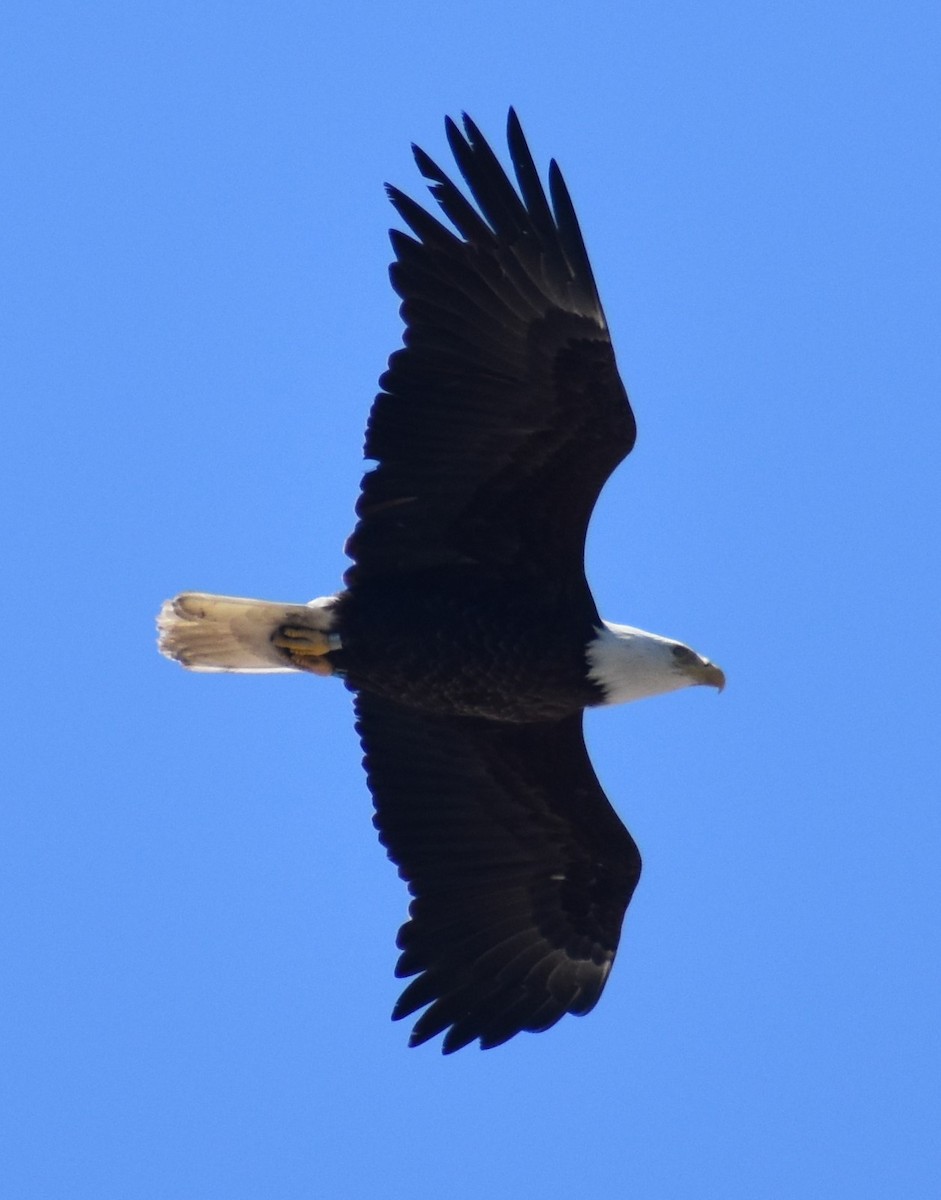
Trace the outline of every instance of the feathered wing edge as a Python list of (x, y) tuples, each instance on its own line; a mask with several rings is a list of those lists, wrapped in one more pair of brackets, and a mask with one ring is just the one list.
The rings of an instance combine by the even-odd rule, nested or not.
[(632, 448), (637, 430), (620, 377), (582, 235), (559, 169), (552, 164), (548, 198), (514, 112), (510, 112), (508, 135), (518, 191), (473, 122), (465, 117), (465, 132), (448, 120), (447, 136), (470, 199), (424, 151), (414, 147), (416, 161), (451, 228), (393, 186), (388, 195), (411, 232), (391, 231), (396, 258), (389, 271), (405, 323), (404, 347), (392, 354), (369, 418), (364, 453), (379, 465), (365, 474), (347, 552), (354, 561), (345, 578), (350, 586), (370, 576), (471, 562), (517, 573), (551, 570), (574, 585), (584, 584), (582, 561), (585, 531), (596, 498), (609, 474)]
[(415, 1024), (409, 1045), (417, 1045), (444, 1031), (443, 1052), (450, 1053), (478, 1038), (483, 1049), (495, 1046), (523, 1031), (544, 1031), (567, 1013), (582, 1015), (596, 1004), (611, 969), (624, 913), (640, 874), (640, 854), (598, 785), (583, 742), (580, 714), (557, 724), (525, 726), (465, 718), (435, 718), (361, 692), (355, 703), (380, 838), (412, 892), (409, 921), (399, 931), (399, 977), (417, 976), (403, 992), (392, 1015), (398, 1020), (428, 1006)]
[[(442, 211), (460, 235), (460, 239), (398, 188), (387, 184), (387, 194), (401, 217), (424, 245), (441, 247), (460, 240), (481, 248), (509, 252), (521, 270), (515, 285), (521, 287), (524, 279), (529, 281), (532, 312), (542, 315), (549, 303), (573, 314), (589, 317), (604, 331), (607, 327), (582, 232), (565, 181), (555, 159), (551, 159), (548, 174), (550, 204), (515, 110), (510, 107), (507, 125), (507, 141), (519, 191), (515, 190), (492, 149), (471, 117), (462, 113), (464, 131), (450, 118), (446, 118), (446, 135), (456, 163), (480, 211), (473, 207), (450, 177), (426, 152), (413, 143), (412, 150), (418, 167)], [(392, 230), (393, 246), (399, 251), (403, 235)]]

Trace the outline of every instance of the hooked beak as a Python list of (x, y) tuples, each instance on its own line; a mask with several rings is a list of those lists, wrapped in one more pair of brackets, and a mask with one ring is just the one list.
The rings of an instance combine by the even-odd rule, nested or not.
[(720, 693), (724, 689), (726, 681), (724, 672), (718, 666), (704, 659), (701, 664), (694, 666), (690, 672), (696, 685), (704, 685), (716, 687)]

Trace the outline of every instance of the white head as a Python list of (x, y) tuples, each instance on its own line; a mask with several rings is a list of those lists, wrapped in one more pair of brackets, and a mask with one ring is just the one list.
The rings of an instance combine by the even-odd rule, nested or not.
[(608, 704), (622, 703), (695, 685), (709, 685), (722, 689), (726, 683), (722, 670), (682, 643), (634, 628), (605, 621), (587, 648), (589, 677), (602, 687)]

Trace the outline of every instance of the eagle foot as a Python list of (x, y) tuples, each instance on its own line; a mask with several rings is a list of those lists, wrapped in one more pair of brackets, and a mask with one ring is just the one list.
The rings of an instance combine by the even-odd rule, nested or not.
[(271, 637), (272, 644), (284, 653), (293, 666), (320, 676), (328, 676), (334, 673), (334, 667), (324, 657), (337, 647), (334, 639), (324, 632), (300, 626), (280, 626)]

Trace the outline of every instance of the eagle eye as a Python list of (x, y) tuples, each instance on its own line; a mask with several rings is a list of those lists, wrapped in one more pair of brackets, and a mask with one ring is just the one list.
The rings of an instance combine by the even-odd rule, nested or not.
[(681, 644), (674, 644), (671, 649), (673, 656), (681, 662), (689, 662), (693, 661), (695, 657), (694, 652), (687, 647)]

